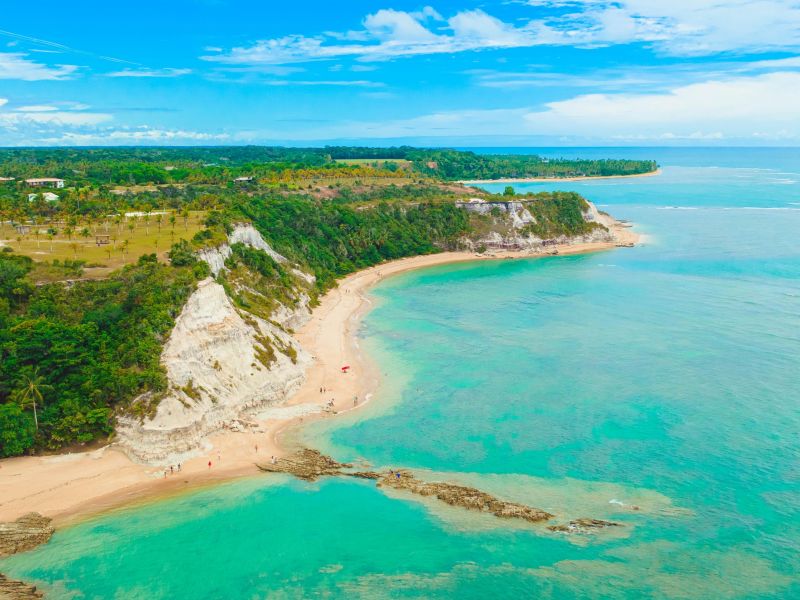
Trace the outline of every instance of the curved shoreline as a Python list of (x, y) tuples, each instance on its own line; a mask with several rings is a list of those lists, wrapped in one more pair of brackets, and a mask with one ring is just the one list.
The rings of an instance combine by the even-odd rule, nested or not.
[[(268, 461), (271, 456), (281, 457), (293, 450), (284, 443), (285, 435), (312, 420), (337, 416), (321, 410), (324, 404), (333, 397), (337, 414), (347, 414), (365, 406), (379, 385), (379, 371), (359, 349), (356, 338), (360, 321), (371, 307), (365, 292), (385, 277), (432, 266), (471, 261), (543, 257), (549, 254), (520, 251), (504, 251), (479, 255), (468, 252), (450, 252), (412, 257), (386, 263), (349, 275), (323, 297), (308, 323), (294, 337), (316, 358), (306, 373), (306, 380), (299, 390), (282, 405), (263, 410), (256, 419), (262, 432), (221, 432), (208, 438), (213, 448), (181, 464), (181, 471), (170, 474), (168, 469), (137, 464), (112, 445), (91, 452), (37, 457), (19, 457), (0, 461), (0, 521), (10, 521), (27, 512), (35, 511), (52, 518), (58, 528), (109, 510), (155, 500), (216, 483), (260, 474), (254, 463)], [(556, 248), (560, 255), (579, 254), (612, 249), (620, 243), (636, 243), (638, 235), (619, 224), (615, 229), (619, 241), (566, 244), (547, 247), (550, 253)], [(351, 366), (347, 374), (341, 371), (343, 365)]]
[(662, 174), (662, 168), (655, 169), (657, 170), (644, 173), (623, 175), (591, 176), (565, 177), (561, 178), (556, 177), (548, 178), (539, 177), (537, 178), (510, 178), (475, 180), (460, 180), (456, 182), (465, 185), (474, 185), (504, 183), (543, 183), (566, 182), (617, 179), (635, 178), (656, 176)]

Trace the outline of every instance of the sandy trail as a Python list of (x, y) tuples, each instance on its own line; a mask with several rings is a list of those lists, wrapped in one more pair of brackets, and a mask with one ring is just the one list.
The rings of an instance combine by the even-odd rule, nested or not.
[[(464, 252), (450, 252), (392, 261), (348, 276), (324, 297), (310, 320), (295, 336), (315, 359), (302, 386), (284, 405), (265, 409), (257, 418), (262, 430), (258, 433), (222, 432), (209, 438), (214, 449), (171, 469), (136, 464), (113, 445), (89, 452), (49, 456), (19, 457), (0, 461), (0, 521), (12, 520), (32, 510), (53, 518), (57, 527), (105, 510), (139, 501), (161, 497), (214, 482), (258, 474), (255, 462), (268, 462), (272, 456), (284, 456), (289, 450), (280, 441), (287, 430), (314, 419), (329, 418), (362, 407), (378, 384), (378, 372), (358, 350), (356, 335), (359, 320), (370, 307), (365, 292), (382, 278), (410, 270), (448, 263), (507, 258), (526, 258), (538, 255), (518, 252), (499, 252), (480, 255)], [(616, 243), (584, 243), (547, 247), (551, 253), (556, 247), (561, 255), (591, 252), (613, 248)], [(616, 232), (621, 243), (634, 243), (638, 236), (629, 229), (618, 225)], [(325, 411), (325, 404), (333, 398), (334, 404), (332, 411)], [(350, 371), (344, 374), (340, 367), (350, 365)]]

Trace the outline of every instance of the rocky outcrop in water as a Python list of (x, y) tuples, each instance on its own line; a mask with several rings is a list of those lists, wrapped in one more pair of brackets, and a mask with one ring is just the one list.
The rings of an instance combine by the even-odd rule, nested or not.
[(473, 488), (449, 483), (421, 481), (407, 471), (391, 471), (387, 473), (382, 473), (377, 483), (378, 487), (385, 487), (402, 490), (422, 496), (432, 496), (447, 504), (494, 515), (500, 518), (509, 519), (520, 519), (531, 522), (539, 522), (551, 519), (554, 515), (542, 510), (517, 503), (503, 501), (483, 491)]
[(566, 524), (549, 526), (548, 529), (555, 532), (571, 534), (578, 533), (583, 534), (587, 534), (595, 532), (599, 530), (611, 527), (619, 527), (623, 524), (615, 522), (597, 519), (583, 518), (573, 520)]
[(36, 586), (19, 581), (10, 579), (0, 573), (0, 600), (37, 600), (44, 597), (44, 593), (36, 589)]
[(449, 505), (490, 514), (504, 519), (520, 519), (530, 522), (538, 522), (551, 519), (553, 515), (542, 510), (517, 503), (506, 502), (478, 489), (444, 482), (427, 482), (420, 480), (408, 471), (348, 471), (353, 465), (338, 462), (314, 450), (302, 449), (289, 457), (280, 459), (273, 463), (256, 465), (263, 471), (269, 472), (288, 473), (308, 481), (313, 481), (323, 476), (347, 476), (365, 479), (375, 480), (378, 487), (389, 488), (406, 491), (416, 495), (435, 498)]
[(260, 470), (267, 472), (286, 473), (307, 481), (314, 481), (323, 476), (345, 475), (344, 469), (352, 468), (352, 464), (340, 463), (322, 454), (316, 450), (304, 448), (287, 457), (278, 459), (273, 463), (257, 465)]
[(48, 541), (54, 532), (54, 528), (51, 524), (51, 519), (34, 512), (31, 512), (20, 517), (12, 522), (0, 523), (0, 557), (30, 550)]
[[(30, 512), (11, 522), (0, 523), (0, 557), (8, 556), (20, 552), (25, 552), (47, 542), (54, 533), (54, 528), (51, 523), (51, 519), (34, 512)], [(11, 579), (0, 573), (0, 600), (33, 600), (43, 598), (44, 594), (33, 585)]]

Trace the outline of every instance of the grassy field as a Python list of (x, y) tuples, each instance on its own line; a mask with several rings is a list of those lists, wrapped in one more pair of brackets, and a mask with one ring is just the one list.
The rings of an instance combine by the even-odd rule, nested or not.
[[(191, 212), (186, 221), (178, 214), (174, 226), (169, 223), (169, 215), (165, 215), (160, 226), (152, 216), (148, 222), (143, 218), (124, 218), (117, 224), (110, 219), (104, 222), (84, 223), (77, 225), (71, 236), (66, 235), (64, 223), (44, 224), (30, 228), (29, 233), (21, 234), (7, 222), (0, 225), (0, 244), (10, 246), (15, 252), (29, 256), (36, 261), (71, 260), (85, 261), (87, 265), (97, 267), (97, 275), (137, 261), (142, 254), (157, 253), (162, 259), (173, 243), (183, 239), (191, 239), (197, 231), (203, 228), (204, 211)], [(97, 245), (97, 235), (109, 235), (109, 244)], [(47, 235), (50, 227), (58, 232), (54, 235)], [(80, 234), (84, 228), (89, 230), (88, 236)]]

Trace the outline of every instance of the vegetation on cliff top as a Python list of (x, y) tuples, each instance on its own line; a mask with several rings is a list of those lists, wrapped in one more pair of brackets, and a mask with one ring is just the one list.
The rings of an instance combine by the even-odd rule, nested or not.
[(0, 457), (21, 454), (32, 448), (57, 448), (78, 442), (87, 442), (111, 432), (113, 410), (145, 391), (159, 391), (166, 388), (166, 377), (160, 362), (161, 347), (183, 305), (199, 279), (208, 273), (204, 262), (180, 267), (159, 263), (153, 255), (143, 255), (135, 265), (128, 266), (102, 281), (88, 281), (69, 286), (59, 283), (35, 286), (28, 276), (34, 267), (30, 258), (0, 251)]

